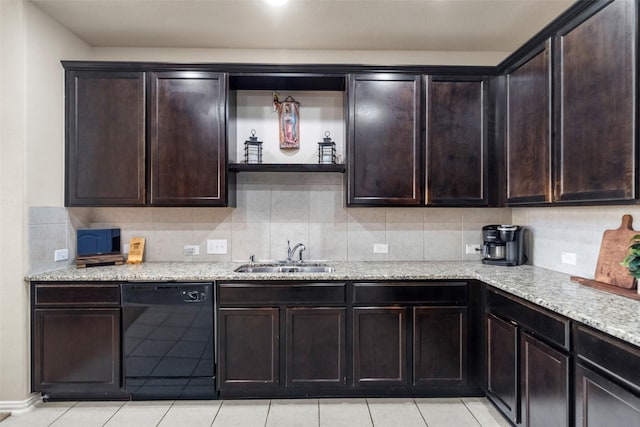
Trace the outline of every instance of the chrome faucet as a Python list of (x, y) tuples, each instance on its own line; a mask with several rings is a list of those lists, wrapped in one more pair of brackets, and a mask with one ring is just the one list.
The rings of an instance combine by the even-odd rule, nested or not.
[(300, 243), (296, 244), (293, 248), (291, 248), (289, 240), (287, 243), (287, 262), (293, 262), (293, 255), (294, 257), (296, 251), (299, 249), (299, 258), (298, 262), (303, 262), (302, 253), (306, 248), (304, 244)]

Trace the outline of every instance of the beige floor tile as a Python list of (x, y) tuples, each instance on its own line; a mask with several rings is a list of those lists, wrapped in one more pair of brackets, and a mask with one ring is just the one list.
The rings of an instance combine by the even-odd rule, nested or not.
[(210, 427), (219, 410), (222, 401), (208, 400), (203, 400), (199, 401), (175, 401), (159, 424), (159, 427), (187, 426), (190, 427)]
[(266, 427), (318, 427), (319, 423), (319, 407), (317, 399), (285, 399), (281, 400), (272, 400), (267, 420)]
[(137, 427), (156, 426), (162, 419), (172, 405), (173, 401), (136, 401), (134, 402), (128, 402), (104, 425), (108, 427)]
[(126, 402), (80, 402), (51, 424), (54, 427), (81, 427), (102, 426), (124, 406)]
[(508, 427), (511, 425), (486, 398), (462, 398), (463, 402), (483, 427)]
[(375, 427), (426, 427), (425, 422), (413, 399), (367, 399), (370, 413)]
[(71, 408), (77, 403), (75, 402), (50, 402), (37, 405), (33, 410), (23, 414), (16, 415), (12, 415), (0, 423), (2, 427), (22, 426), (27, 427), (33, 427), (48, 426), (66, 413)]
[(228, 400), (223, 402), (213, 424), (213, 427), (263, 427), (266, 421), (270, 403), (268, 400), (242, 400), (230, 401)]
[(320, 427), (369, 427), (373, 426), (367, 404), (366, 399), (320, 399)]
[(415, 399), (416, 403), (424, 419), (429, 427), (479, 427), (480, 425), (461, 400), (457, 398), (445, 399)]

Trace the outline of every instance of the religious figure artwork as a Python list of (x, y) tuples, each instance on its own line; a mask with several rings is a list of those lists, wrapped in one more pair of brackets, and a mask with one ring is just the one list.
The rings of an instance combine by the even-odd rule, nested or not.
[(273, 93), (273, 100), (274, 110), (278, 112), (279, 126), (279, 131), (280, 149), (299, 149), (299, 106), (301, 105), (290, 96), (287, 96), (283, 102), (279, 101), (277, 93)]

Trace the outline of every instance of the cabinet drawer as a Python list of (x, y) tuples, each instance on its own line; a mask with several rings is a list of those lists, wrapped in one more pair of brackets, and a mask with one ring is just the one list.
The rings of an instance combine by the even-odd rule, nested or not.
[(640, 371), (638, 368), (640, 365), (640, 349), (632, 345), (621, 342), (614, 338), (595, 331), (582, 325), (576, 325), (574, 329), (574, 340), (577, 354), (579, 358), (596, 366), (618, 379), (633, 387), (640, 392)]
[(379, 283), (358, 283), (354, 284), (354, 304), (368, 304), (391, 303), (416, 304), (431, 303), (461, 305), (465, 305), (468, 299), (467, 282), (418, 282), (414, 283), (408, 282), (381, 282)]
[(492, 312), (500, 316), (516, 322), (520, 326), (528, 330), (534, 335), (540, 337), (544, 340), (552, 342), (567, 350), (570, 348), (570, 321), (567, 319), (552, 313), (542, 308), (523, 301), (517, 301), (496, 291), (488, 290), (487, 295), (487, 309)]
[(345, 283), (286, 282), (275, 281), (267, 283), (223, 283), (219, 285), (219, 304), (224, 305), (292, 305), (308, 305), (345, 304)]
[(35, 284), (34, 291), (34, 301), (36, 306), (41, 307), (72, 306), (109, 306), (118, 307), (120, 303), (120, 284), (108, 284), (74, 283), (72, 284)]

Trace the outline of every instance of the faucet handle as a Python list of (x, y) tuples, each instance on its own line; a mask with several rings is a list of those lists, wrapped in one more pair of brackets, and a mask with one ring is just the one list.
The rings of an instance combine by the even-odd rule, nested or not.
[(251, 265), (253, 265), (255, 261), (255, 255), (253, 254), (252, 253), (249, 257), (250, 266)]

